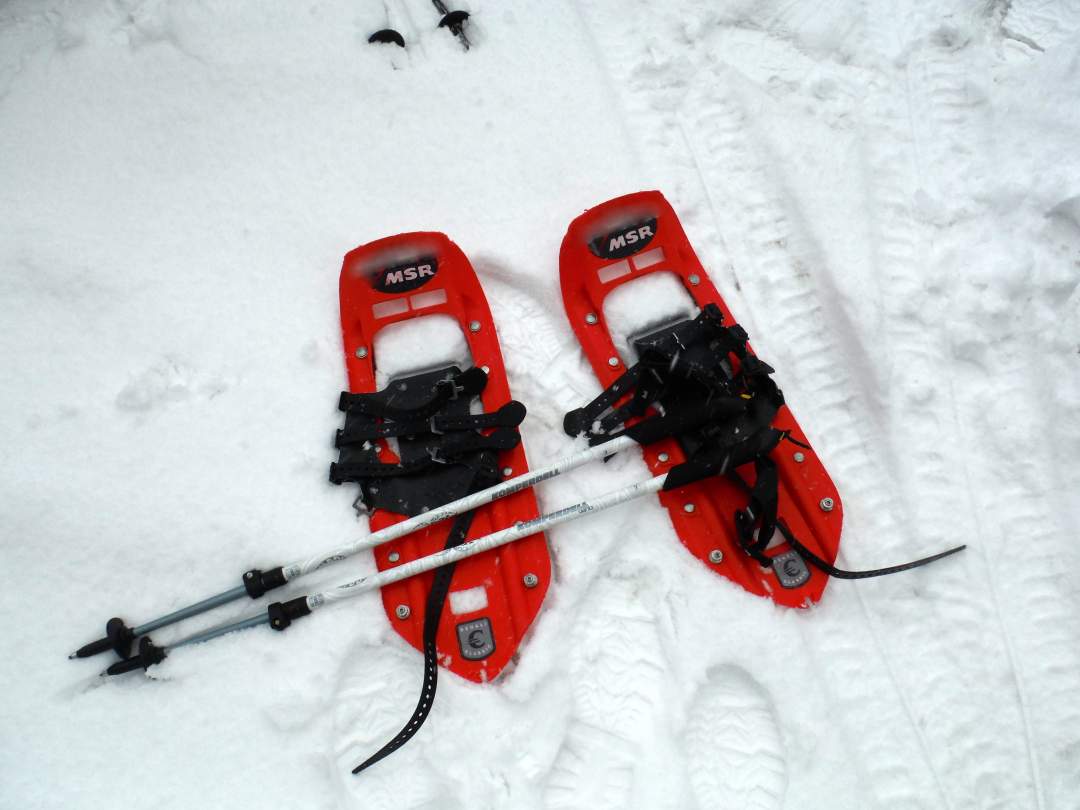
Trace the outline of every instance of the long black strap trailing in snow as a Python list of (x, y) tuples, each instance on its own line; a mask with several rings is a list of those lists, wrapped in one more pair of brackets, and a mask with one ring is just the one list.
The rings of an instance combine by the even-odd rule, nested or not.
[[(433, 582), (426, 601), (423, 632), (424, 661), (423, 680), (420, 696), (412, 715), (399, 732), (376, 752), (352, 770), (352, 774), (357, 774), (378, 762), (403, 746), (420, 730), (430, 713), (436, 693), (438, 678), (438, 665), (436, 637), (456, 565), (452, 563), (436, 569)], [(461, 514), (456, 518), (448, 535), (444, 548), (451, 548), (461, 545), (465, 540), (476, 511), (469, 511)], [(498, 480), (497, 468), (493, 455), (477, 474), (470, 488), (471, 493), (494, 485)]]
[[(521, 439), (516, 429), (526, 415), (524, 406), (513, 400), (492, 413), (472, 414), (471, 402), (485, 387), (488, 375), (477, 367), (460, 373), (456, 368), (445, 368), (395, 380), (379, 393), (342, 395), (340, 406), (346, 413), (345, 427), (336, 434), (340, 460), (331, 466), (331, 481), (360, 483), (362, 500), (369, 510), (381, 508), (411, 517), (499, 483), (498, 452), (515, 448)], [(425, 607), (423, 633), (424, 669), (422, 689), (415, 710), (398, 734), (352, 771), (357, 774), (399, 749), (417, 733), (430, 713), (438, 681), (437, 633), (455, 569), (452, 564), (436, 569)], [(475, 510), (459, 514), (452, 523), (443, 548), (453, 548), (464, 543), (475, 514)], [(396, 441), (398, 464), (381, 463), (375, 441)], [(494, 428), (489, 434), (478, 431)]]
[[(736, 537), (745, 553), (767, 568), (776, 560), (766, 551), (777, 529), (804, 560), (828, 575), (848, 579), (865, 578), (906, 571), (960, 551), (963, 545), (921, 560), (871, 571), (853, 572), (837, 568), (808, 550), (778, 518), (779, 478), (771, 453), (783, 439), (806, 446), (772, 424), (785, 399), (771, 377), (773, 369), (750, 352), (747, 333), (737, 324), (725, 326), (720, 308), (709, 303), (698, 316), (635, 340), (639, 360), (588, 405), (565, 414), (564, 429), (569, 435), (586, 435), (591, 445), (602, 443), (624, 434), (645, 445), (667, 437), (676, 437), (686, 454), (686, 460), (669, 471), (662, 488), (669, 491), (712, 476), (724, 475), (740, 483), (747, 493), (747, 506), (734, 515)], [(735, 469), (752, 462), (756, 473), (754, 486), (748, 486)], [(635, 418), (640, 420), (627, 427), (624, 423)]]

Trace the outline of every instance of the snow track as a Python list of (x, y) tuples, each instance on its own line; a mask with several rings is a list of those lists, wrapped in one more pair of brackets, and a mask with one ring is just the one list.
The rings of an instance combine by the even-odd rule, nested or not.
[(769, 697), (748, 673), (736, 667), (726, 667), (712, 672), (694, 700), (684, 736), (689, 768), (689, 778), (699, 808), (745, 808), (749, 810), (777, 810), (783, 806), (787, 781), (785, 756), (776, 717)]
[[(1080, 10), (1063, 0), (786, 3), (623, 0), (469, 3), (472, 52), (443, 30), (428, 0), (326, 1), (300, 8), (142, 0), (72, 4), (15, 0), (0, 8), (0, 342), (8, 390), (3, 406), (0, 525), (9, 570), (33, 573), (9, 598), (8, 698), (0, 712), (0, 784), (18, 806), (99, 808), (138, 798), (157, 807), (269, 806), (412, 810), (620, 808), (647, 810), (1072, 810), (1080, 805), (1080, 547), (1080, 185)], [(91, 670), (62, 660), (72, 644), (116, 612), (136, 620), (224, 582), (249, 564), (290, 558), (355, 534), (351, 492), (325, 485), (336, 392), (344, 381), (335, 308), (339, 256), (359, 243), (404, 230), (442, 229), (469, 254), (489, 299), (514, 395), (530, 408), (521, 432), (532, 465), (569, 451), (561, 416), (599, 392), (561, 310), (557, 249), (568, 222), (588, 205), (646, 187), (670, 198), (707, 269), (778, 381), (842, 493), (845, 515), (840, 564), (875, 568), (967, 542), (964, 555), (889, 579), (832, 583), (814, 610), (782, 611), (709, 573), (681, 547), (655, 498), (552, 530), (554, 583), (518, 659), (495, 684), (477, 686), (443, 674), (431, 720), (408, 746), (355, 779), (347, 771), (398, 731), (416, 703), (422, 661), (390, 632), (375, 595), (279, 636), (262, 630), (178, 653), (148, 678), (86, 687)], [(544, 483), (540, 506), (549, 510), (647, 476), (640, 457), (629, 454)], [(400, 30), (409, 47), (368, 46), (367, 35), (383, 26)]]

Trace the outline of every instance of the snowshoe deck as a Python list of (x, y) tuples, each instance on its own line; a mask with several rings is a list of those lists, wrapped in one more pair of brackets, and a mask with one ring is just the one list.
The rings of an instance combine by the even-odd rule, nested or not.
[[(561, 291), (568, 318), (603, 388), (611, 386), (636, 359), (619, 355), (605, 312), (605, 298), (620, 286), (655, 273), (674, 274), (699, 311), (715, 303), (728, 326), (736, 322), (693, 251), (674, 210), (660, 192), (650, 191), (627, 195), (591, 208), (572, 222), (560, 248)], [(714, 476), (658, 494), (683, 545), (709, 568), (756, 594), (770, 597), (784, 606), (803, 607), (820, 599), (829, 577), (800, 557), (778, 530), (767, 550), (774, 564), (764, 568), (740, 545), (733, 515), (747, 506), (747, 490), (726, 476)], [(842, 511), (839, 495), (816, 452), (784, 440), (770, 452), (779, 477), (777, 517), (806, 548), (828, 563), (835, 561), (841, 533)], [(685, 447), (675, 438), (665, 438), (642, 447), (644, 458), (654, 475), (664, 474), (686, 459)], [(810, 444), (788, 408), (781, 405), (771, 425), (805, 446)], [(746, 464), (737, 471), (751, 487), (755, 480), (753, 464)], [(651, 338), (638, 335), (627, 342), (639, 351)], [(652, 326), (662, 334), (671, 329), (671, 323)]]
[[(345, 256), (340, 279), (342, 325), (350, 391), (354, 394), (376, 393), (376, 371), (382, 367), (376, 348), (379, 331), (416, 317), (448, 316), (457, 324), (471, 354), (472, 371), (424, 362), (422, 345), (409, 376), (397, 375), (374, 400), (380, 405), (415, 407), (442, 382), (487, 376), (477, 397), (485, 412), (513, 411), (498, 339), (486, 300), (471, 265), (459, 247), (439, 232), (401, 234), (360, 246)], [(457, 563), (436, 637), (439, 665), (478, 683), (494, 679), (510, 660), (540, 608), (550, 580), (550, 560), (544, 535), (538, 534)], [(454, 474), (452, 465), (436, 464), (418, 475), (422, 486), (403, 495), (392, 491), (402, 483), (400, 478), (383, 479), (388, 491), (379, 493), (382, 482), (362, 484), (363, 498), (373, 509), (369, 522), (372, 532), (465, 494), (461, 477)], [(425, 609), (435, 574), (427, 573), (383, 588), (383, 605), (394, 631), (422, 652)], [(454, 520), (448, 520), (374, 549), (378, 570), (386, 570), (443, 549)], [(479, 537), (539, 515), (535, 498), (527, 489), (476, 510), (466, 536)], [(369, 453), (368, 460), (376, 464), (423, 463), (429, 449), (408, 438), (375, 438), (358, 446)], [(498, 430), (464, 436), (489, 436), (497, 453), (496, 475), (511, 476), (527, 471), (526, 455), (516, 436), (510, 449), (499, 449)], [(474, 398), (463, 383), (456, 389), (462, 396), (434, 419), (458, 420), (476, 410)], [(404, 366), (396, 357), (394, 367)]]

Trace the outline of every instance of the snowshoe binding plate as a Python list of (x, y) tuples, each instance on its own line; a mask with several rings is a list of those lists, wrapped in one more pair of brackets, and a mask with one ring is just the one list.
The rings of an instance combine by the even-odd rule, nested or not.
[[(737, 324), (698, 259), (672, 207), (659, 191), (645, 191), (616, 198), (588, 210), (572, 222), (560, 248), (561, 287), (567, 316), (603, 388), (612, 386), (653, 342), (679, 338), (677, 332), (710, 313), (727, 328)], [(758, 558), (747, 552), (748, 537), (741, 538), (734, 516), (748, 508), (748, 490), (756, 483), (756, 465), (746, 463), (734, 470), (735, 475), (713, 475), (658, 494), (683, 545), (708, 568), (749, 590), (785, 606), (802, 607), (819, 600), (830, 577), (806, 560), (788, 541), (789, 534), (822, 561), (833, 564), (839, 547), (843, 513), (838, 491), (776, 388), (778, 406), (770, 425), (775, 444), (767, 454), (778, 475), (776, 510), (778, 527), (767, 548), (757, 549)], [(680, 316), (645, 325), (639, 332), (617, 342), (604, 308), (610, 294), (626, 284), (650, 277), (655, 285), (661, 274), (668, 274), (664, 282), (684, 289), (688, 309)], [(641, 450), (654, 476), (666, 473), (686, 461), (693, 448), (674, 436), (647, 443)], [(761, 365), (747, 345), (742, 342), (749, 364)], [(629, 393), (613, 399), (612, 408), (628, 403)], [(637, 293), (632, 285), (619, 294), (630, 298)], [(772, 561), (767, 567), (761, 564), (762, 553)]]
[[(340, 279), (342, 324), (350, 393), (341, 397), (347, 425), (337, 439), (342, 455), (331, 476), (338, 481), (360, 481), (372, 532), (478, 489), (527, 471), (526, 457), (515, 428), (525, 411), (511, 400), (498, 339), (485, 297), (468, 258), (442, 233), (420, 232), (393, 236), (358, 247), (345, 256)], [(540, 609), (552, 573), (545, 535), (538, 534), (456, 563), (436, 635), (438, 665), (474, 682), (492, 681), (508, 663)], [(384, 587), (383, 606), (393, 629), (415, 648), (424, 652), (425, 611), (437, 570)], [(395, 353), (411, 352), (415, 357), (379, 356), (380, 335), (404, 322), (430, 316), (454, 326), (454, 335), (468, 350), (464, 363), (425, 362), (424, 357), (446, 347), (415, 340)], [(476, 509), (464, 537), (479, 537), (538, 516), (537, 502), (529, 489)], [(442, 549), (457, 521), (451, 519), (374, 549), (378, 570), (386, 570)], [(359, 406), (384, 416), (387, 408), (405, 411), (389, 421), (415, 425), (419, 435), (367, 436), (389, 424), (385, 418), (349, 427), (349, 408)], [(369, 479), (344, 474), (367, 465), (400, 465), (416, 470), (415, 474)], [(410, 370), (396, 373), (377, 390), (377, 382), (390, 368)], [(445, 449), (456, 442), (461, 464)], [(453, 430), (463, 421), (477, 430)], [(486, 465), (487, 480), (481, 480), (477, 470)], [(488, 416), (477, 416), (478, 404)]]

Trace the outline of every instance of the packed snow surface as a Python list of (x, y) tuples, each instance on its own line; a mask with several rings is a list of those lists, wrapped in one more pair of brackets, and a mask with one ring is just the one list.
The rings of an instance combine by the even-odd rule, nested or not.
[[(4, 559), (0, 726), (0, 806), (16, 808), (568, 808), (860, 810), (867, 808), (1074, 810), (1080, 806), (1080, 587), (1080, 7), (1068, 0), (835, 0), (829, 3), (465, 0), (474, 48), (466, 54), (426, 0), (313, 0), (309, 3), (10, 0), (0, 6), (0, 536)], [(336, 298), (341, 256), (356, 245), (406, 230), (443, 230), (469, 254), (490, 300), (514, 395), (529, 405), (523, 440), (534, 465), (569, 451), (560, 416), (599, 391), (561, 310), (556, 258), (567, 223), (589, 205), (650, 187), (669, 197), (711, 276), (777, 379), (841, 491), (846, 515), (840, 563), (855, 568), (892, 564), (966, 541), (968, 551), (930, 567), (880, 580), (832, 583), (815, 609), (783, 610), (706, 571), (677, 541), (655, 498), (550, 531), (556, 579), (514, 668), (482, 687), (444, 674), (431, 720), (411, 744), (358, 778), (347, 771), (396, 732), (417, 701), (422, 659), (392, 631), (374, 592), (275, 635), (264, 627), (177, 652), (147, 675), (98, 679), (107, 659), (64, 660), (116, 614), (136, 623), (237, 584), (240, 571), (312, 554), (368, 531), (350, 508), (356, 489), (327, 484), (338, 391), (346, 385)], [(630, 453), (542, 485), (539, 502), (548, 511), (648, 475), (640, 458)], [(373, 571), (365, 554), (327, 571), (308, 587)], [(368, 46), (368, 34), (392, 24), (410, 47)], [(191, 623), (198, 627), (259, 609), (246, 600)]]

